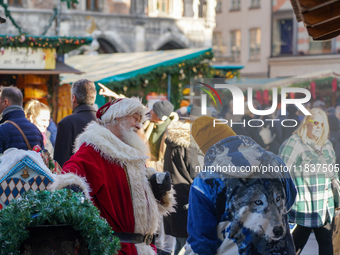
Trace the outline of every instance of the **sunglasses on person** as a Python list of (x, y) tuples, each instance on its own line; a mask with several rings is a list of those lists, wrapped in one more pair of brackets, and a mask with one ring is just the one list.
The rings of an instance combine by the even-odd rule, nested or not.
[(314, 126), (319, 126), (321, 123), (321, 127), (324, 127), (324, 123), (322, 122), (317, 121), (310, 119), (309, 122), (312, 122)]

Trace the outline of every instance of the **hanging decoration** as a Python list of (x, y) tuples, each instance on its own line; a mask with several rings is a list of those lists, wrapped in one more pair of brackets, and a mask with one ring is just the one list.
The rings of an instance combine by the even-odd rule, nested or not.
[(332, 82), (332, 92), (336, 92), (337, 90), (337, 80), (335, 77)]
[(0, 35), (0, 47), (3, 48), (11, 47), (15, 48), (19, 47), (21, 48), (25, 47), (36, 48), (56, 48), (57, 54), (63, 54), (75, 49), (83, 45), (91, 44), (92, 40), (92, 37), (62, 37), (54, 36), (50, 37), (44, 36), (31, 36), (23, 34), (17, 36), (11, 35)]
[(263, 91), (263, 102), (265, 105), (269, 105), (269, 92), (267, 89)]
[(256, 91), (256, 96), (255, 97), (258, 102), (262, 105), (263, 105), (263, 99), (261, 91)]
[(313, 80), (310, 84), (311, 90), (312, 95), (313, 99), (316, 99), (316, 84)]

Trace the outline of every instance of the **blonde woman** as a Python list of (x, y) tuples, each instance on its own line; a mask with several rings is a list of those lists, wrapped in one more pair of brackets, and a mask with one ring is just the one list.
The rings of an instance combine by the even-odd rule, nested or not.
[(293, 238), (297, 254), (300, 254), (307, 241), (312, 230), (314, 231), (319, 247), (319, 254), (333, 255), (331, 223), (334, 215), (334, 199), (332, 191), (332, 185), (339, 189), (337, 173), (335, 171), (335, 154), (331, 143), (328, 139), (329, 129), (328, 118), (324, 111), (317, 108), (313, 108), (310, 115), (305, 117), (301, 124), (291, 137), (286, 140), (280, 148), (279, 155), (290, 169), (292, 177), (297, 188), (298, 192), (297, 198), (288, 215), (289, 221), (298, 224), (293, 233)]
[(26, 104), (25, 109), (25, 114), (27, 119), (32, 123), (37, 126), (37, 127), (42, 134), (43, 136), (45, 150), (46, 148), (52, 157), (53, 157), (54, 150), (51, 142), (49, 138), (50, 134), (50, 132), (46, 130), (49, 125), (50, 119), (50, 108), (46, 105), (42, 103), (37, 100), (31, 100)]

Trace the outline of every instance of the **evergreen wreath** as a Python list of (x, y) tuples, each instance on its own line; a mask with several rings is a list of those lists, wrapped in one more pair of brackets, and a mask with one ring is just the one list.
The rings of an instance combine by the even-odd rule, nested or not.
[(29, 191), (23, 194), (21, 198), (15, 199), (6, 207), (0, 211), (0, 255), (16, 254), (20, 254), (19, 249), (24, 242), (29, 236), (28, 227), (36, 227), (47, 222), (53, 225), (60, 224), (66, 224), (72, 226), (75, 230), (79, 232), (88, 245), (88, 249), (92, 255), (113, 254), (117, 254), (120, 247), (120, 242), (118, 238), (113, 236), (113, 232), (106, 220), (101, 217), (97, 208), (80, 193), (76, 193), (67, 189), (50, 192), (48, 191)]

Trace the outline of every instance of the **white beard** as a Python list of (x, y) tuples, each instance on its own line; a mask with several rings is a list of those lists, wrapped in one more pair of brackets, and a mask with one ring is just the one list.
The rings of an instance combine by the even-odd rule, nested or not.
[(121, 133), (123, 134), (122, 141), (127, 144), (136, 149), (146, 154), (147, 154), (148, 148), (144, 141), (143, 141), (135, 131), (135, 129), (134, 127), (128, 128), (126, 124), (123, 122), (119, 124), (119, 128), (121, 129)]

